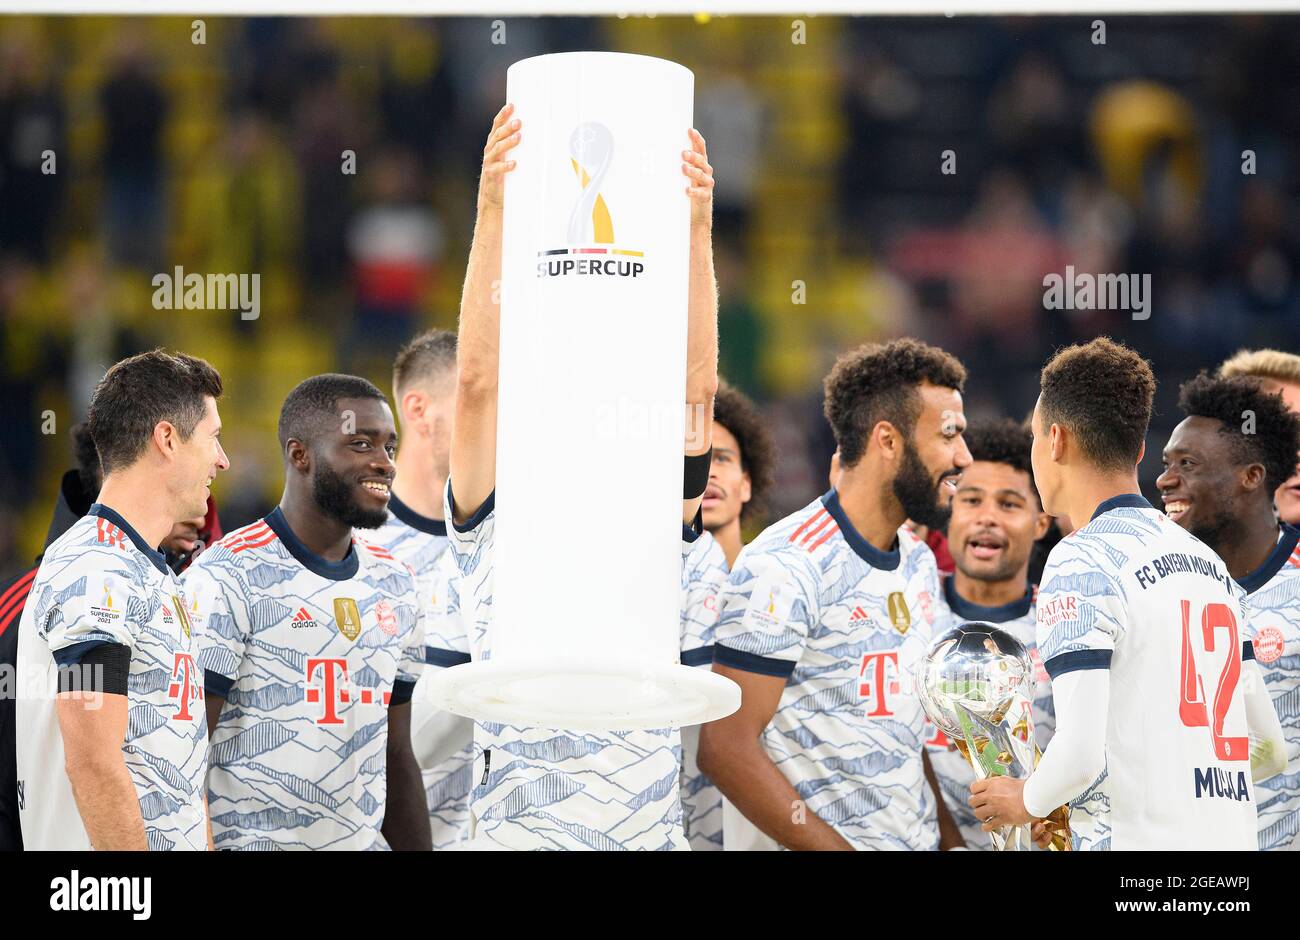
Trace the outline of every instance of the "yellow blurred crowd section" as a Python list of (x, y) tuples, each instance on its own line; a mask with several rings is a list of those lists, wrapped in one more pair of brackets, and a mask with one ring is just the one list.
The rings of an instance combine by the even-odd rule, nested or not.
[[(60, 418), (59, 433), (41, 437), (39, 498), (21, 509), (19, 555), (37, 553), (57, 481), (70, 456), (64, 427), (85, 408), (58, 379), (28, 372), (41, 345), (110, 347), (109, 327), (129, 329), (142, 347), (158, 344), (203, 356), (220, 370), (227, 386), (222, 405), (228, 448), (235, 459), (254, 459), (256, 484), (273, 501), (281, 483), (273, 436), (279, 405), (288, 390), (306, 375), (337, 368), (334, 335), (341, 322), (310, 308), (297, 264), (301, 194), (291, 126), (272, 123), (251, 143), (232, 133), (225, 103), (237, 64), (229, 56), (241, 21), (216, 17), (203, 19), (203, 43), (195, 43), (197, 20), (172, 17), (126, 19), (71, 17), (0, 20), (0, 45), (25, 49), (30, 82), (53, 81), (67, 118), (66, 153), (57, 154), (66, 189), (49, 264), (26, 266), (10, 276), (5, 372), (39, 387), (38, 401)], [(804, 390), (816, 382), (825, 364), (821, 350), (866, 338), (886, 297), (871, 290), (872, 270), (859, 258), (841, 258), (827, 220), (833, 217), (832, 169), (844, 145), (834, 73), (837, 20), (801, 19), (806, 42), (793, 42), (791, 20), (636, 17), (605, 20), (610, 49), (672, 58), (694, 68), (701, 87), (715, 74), (738, 76), (753, 87), (766, 105), (765, 148), (758, 163), (752, 208), (739, 247), (750, 275), (746, 290), (762, 321), (764, 338), (754, 370), (772, 394)], [(150, 271), (110, 264), (98, 233), (105, 181), (100, 168), (104, 129), (98, 98), (113, 57), (125, 46), (137, 46), (166, 95), (164, 211), (168, 219), (164, 257), (189, 272), (260, 271), (261, 315), (252, 325), (218, 312), (153, 310)], [(431, 80), (442, 54), (438, 31), (393, 18), (314, 20), (314, 32), (339, 56), (340, 75), (363, 105), (380, 92), (376, 77), (383, 66), (412, 84)], [(472, 226), (474, 180), (443, 177), (431, 197), (447, 229), (446, 269), (421, 304), (424, 323), (454, 328), (460, 276)], [(230, 218), (230, 190), (237, 185), (249, 190), (262, 254), (254, 260), (240, 236), (250, 221)], [(386, 387), (385, 374), (369, 376)]]

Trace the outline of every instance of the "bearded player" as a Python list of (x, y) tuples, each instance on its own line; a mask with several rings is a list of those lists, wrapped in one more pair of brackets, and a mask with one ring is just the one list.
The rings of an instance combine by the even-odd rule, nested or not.
[(459, 617), (449, 609), (449, 581), (456, 569), (449, 553), (442, 497), (449, 471), (449, 451), (455, 394), (456, 334), (443, 330), (430, 330), (411, 340), (396, 356), (393, 368), (393, 394), (400, 417), (401, 445), (395, 459), (396, 472), (386, 522), (370, 538), (413, 569), (419, 598), (425, 606), (425, 670), (413, 694), (411, 706), (412, 745), (423, 775), (434, 849), (449, 848), (467, 835), (468, 803), (472, 773), (472, 721), (434, 707), (423, 693), (433, 670), (470, 662), (468, 640)]
[(937, 529), (947, 523), (952, 486), (971, 459), (963, 438), (962, 390), (966, 371), (951, 354), (911, 339), (888, 344), (864, 346), (842, 355), (825, 382), (825, 411), (840, 450), (838, 485), (816, 501), (766, 530), (741, 553), (721, 600), (713, 669), (742, 686), (742, 705), (735, 714), (706, 725), (701, 732), (700, 766), (726, 796), (724, 842), (727, 849), (927, 849), (960, 846), (961, 837), (939, 794), (926, 758), (924, 713), (909, 678), (937, 630), (939, 581), (933, 553), (904, 525), (908, 519)]
[(970, 804), (987, 828), (1030, 823), (1069, 802), (1074, 849), (1255, 849), (1256, 807), (1250, 762), (1249, 725), (1241, 655), (1245, 626), (1239, 589), (1216, 554), (1140, 496), (1137, 479), (1156, 384), (1148, 363), (1133, 351), (1104, 337), (1059, 351), (1042, 370), (1040, 395), (1033, 416), (1033, 469), (1044, 509), (1082, 524), (1051, 551), (1037, 600), (1038, 651), (1052, 680), (1056, 729), (1042, 760), (1028, 779), (990, 778), (973, 783)]
[[(702, 504), (702, 520), (706, 531), (725, 554), (717, 553), (702, 536), (692, 548), (683, 571), (683, 665), (712, 668), (718, 591), (725, 582), (730, 568), (742, 549), (742, 523), (750, 523), (763, 512), (772, 481), (775, 450), (760, 413), (749, 397), (720, 379), (714, 402), (710, 472)], [(682, 727), (682, 803), (684, 828), (692, 851), (720, 850), (723, 846), (723, 803), (721, 793), (699, 769), (697, 760), (700, 725)]]
[(355, 529), (374, 529), (386, 522), (397, 437), (391, 411), (379, 388), (355, 376), (324, 374), (307, 379), (292, 390), (282, 406), (277, 429), (287, 478), (280, 505), (261, 521), (232, 532), (202, 554), (183, 580), (203, 623), (202, 667), (211, 739), (208, 781), (215, 845), (220, 849), (376, 849), (430, 849), (430, 831), (425, 796), (410, 740), (410, 698), (423, 663), (422, 609), (411, 570), (386, 550), (357, 536)]
[(1212, 378), (1203, 374), (1182, 385), (1178, 404), (1187, 417), (1175, 428), (1163, 453), (1164, 470), (1157, 481), (1168, 517), (1206, 543), (1222, 558), (1228, 572), (1247, 593), (1243, 604), (1248, 623), (1243, 635), (1248, 637), (1245, 670), (1261, 672), (1274, 709), (1264, 709), (1252, 725), (1280, 720), (1287, 751), (1252, 755), (1263, 767), (1256, 769), (1260, 850), (1294, 848), (1300, 823), (1300, 629), (1300, 530), (1274, 518), (1273, 495), (1295, 471), (1295, 456), (1300, 447), (1300, 417), (1289, 411), (1280, 394), (1267, 394), (1258, 378)]
[[(1035, 743), (1045, 749), (1053, 729), (1051, 685), (1038, 654), (1035, 636), (1035, 586), (1027, 578), (1033, 545), (1046, 533), (1051, 518), (1043, 512), (1033, 482), (1031, 461), (1032, 434), (1025, 426), (1010, 420), (971, 424), (964, 435), (973, 462), (964, 470), (954, 498), (947, 536), (955, 566), (954, 575), (942, 579), (941, 607), (951, 625), (975, 621), (993, 623), (1026, 645), (1035, 666), (1036, 679), (1031, 703)], [(967, 848), (989, 850), (993, 845), (968, 805), (969, 787), (976, 777), (969, 763), (941, 731), (929, 741), (931, 761), (947, 805), (959, 827)]]
[[(679, 735), (674, 729), (580, 734), (478, 722), (474, 732), (483, 757), (471, 803), (473, 842), (517, 849), (686, 849), (681, 820)], [(478, 659), (490, 655), (494, 540), (499, 310), (492, 293), (501, 276), (504, 177), (515, 165), (508, 155), (521, 139), (521, 124), (509, 104), (496, 115), (484, 154), (475, 230), (462, 301), (458, 350), (458, 382), (446, 514), (451, 523), (449, 534), (458, 569), (453, 600), (470, 632), (472, 654)], [(708, 479), (713, 397), (717, 387), (717, 300), (711, 241), (713, 179), (702, 136), (690, 131), (691, 150), (681, 152), (691, 206), (686, 404), (700, 433), (687, 436), (682, 519), (695, 520)], [(715, 589), (693, 590), (690, 585), (725, 567), (725, 556), (712, 538), (685, 527), (683, 596), (705, 598)], [(699, 638), (686, 628), (691, 615), (683, 611), (683, 644), (688, 651)]]

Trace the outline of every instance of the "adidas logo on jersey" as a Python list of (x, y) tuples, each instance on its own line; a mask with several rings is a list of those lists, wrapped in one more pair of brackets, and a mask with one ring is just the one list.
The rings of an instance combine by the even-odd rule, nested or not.
[(861, 606), (857, 606), (852, 611), (849, 618), (849, 623), (855, 623), (865, 621), (870, 621), (870, 616)]
[(291, 628), (295, 629), (304, 628), (313, 628), (318, 625), (308, 612), (305, 607), (300, 607), (291, 620)]

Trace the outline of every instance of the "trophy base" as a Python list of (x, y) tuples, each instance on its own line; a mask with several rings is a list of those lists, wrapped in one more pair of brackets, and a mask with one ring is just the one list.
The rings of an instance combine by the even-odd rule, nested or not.
[(476, 720), (521, 726), (577, 731), (623, 731), (657, 729), (704, 723), (732, 714), (740, 706), (740, 688), (733, 681), (704, 669), (680, 665), (648, 666), (641, 664), (557, 663), (525, 665), (488, 660), (452, 667), (431, 678), (427, 694), (435, 706)]

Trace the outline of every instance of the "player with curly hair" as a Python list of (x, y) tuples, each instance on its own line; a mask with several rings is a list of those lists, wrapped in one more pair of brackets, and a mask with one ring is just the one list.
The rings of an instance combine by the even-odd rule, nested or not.
[(1250, 738), (1262, 735), (1264, 747), (1275, 756), (1282, 748), (1281, 730), (1252, 662), (1243, 662), (1244, 620), (1241, 594), (1221, 558), (1141, 497), (1137, 480), (1156, 384), (1148, 362), (1125, 345), (1101, 338), (1059, 351), (1042, 370), (1040, 395), (1034, 413), (1032, 459), (1035, 481), (1047, 513), (1068, 515), (1079, 527), (1051, 551), (1037, 597), (1037, 647), (1052, 682), (1056, 727), (1042, 760), (1028, 778), (990, 777), (972, 784), (970, 804), (986, 828), (1030, 824), (1068, 802), (1075, 850), (1249, 850), (1256, 847), (1256, 783), (1281, 769), (1276, 759), (1252, 760)]
[(792, 849), (928, 849), (961, 845), (961, 837), (939, 794), (925, 751), (925, 715), (909, 680), (912, 666), (928, 648), (937, 627), (939, 580), (933, 554), (904, 523), (909, 519), (935, 527), (946, 523), (953, 484), (971, 460), (962, 436), (965, 368), (950, 354), (912, 339), (854, 348), (839, 359), (825, 382), (825, 409), (839, 448), (841, 469), (834, 487), (816, 501), (767, 529), (742, 552), (720, 599), (713, 669), (742, 686), (742, 706), (734, 715), (703, 726), (699, 765), (730, 801), (724, 809), (724, 843), (728, 850), (782, 847)]
[(1273, 495), (1293, 473), (1295, 454), (1300, 448), (1300, 415), (1290, 411), (1281, 395), (1269, 392), (1259, 378), (1244, 377), (1214, 378), (1203, 373), (1181, 386), (1179, 404), (1186, 417), (1174, 430), (1163, 452), (1164, 471), (1157, 481), (1168, 517), (1208, 544), (1223, 559), (1229, 573), (1248, 594), (1242, 604), (1247, 618), (1245, 656), (1255, 658), (1278, 716), (1286, 742), (1287, 772), (1264, 781), (1258, 791), (1259, 848), (1263, 850), (1292, 848), (1300, 827), (1300, 705), (1296, 704), (1300, 672), (1300, 530), (1274, 517)]

